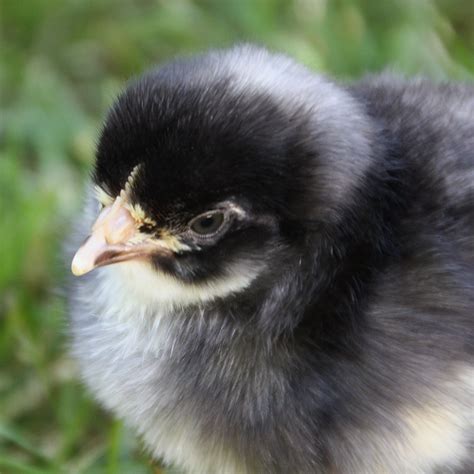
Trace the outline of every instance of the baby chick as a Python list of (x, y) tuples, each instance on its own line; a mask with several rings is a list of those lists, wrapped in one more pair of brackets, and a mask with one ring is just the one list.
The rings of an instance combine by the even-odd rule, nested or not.
[(420, 79), (407, 80), (387, 74), (369, 77), (352, 84), (340, 84), (312, 72), (283, 55), (246, 45), (174, 61), (147, 73), (130, 84), (111, 108), (102, 131), (86, 203), (76, 234), (82, 242), (72, 261), (72, 272), (80, 277), (71, 284), (70, 309), (73, 350), (85, 381), (100, 402), (137, 430), (154, 456), (193, 474), (273, 473), (376, 474), (473, 472), (473, 442), (474, 192), (474, 89), (471, 85), (436, 84)]

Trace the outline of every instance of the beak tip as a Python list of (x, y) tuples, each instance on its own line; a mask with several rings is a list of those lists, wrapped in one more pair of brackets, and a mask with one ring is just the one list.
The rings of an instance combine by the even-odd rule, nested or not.
[(84, 274), (86, 272), (82, 271), (81, 270), (81, 269), (74, 265), (71, 265), (71, 271), (74, 276), (80, 276)]
[(88, 266), (90, 267), (84, 265), (77, 261), (76, 255), (73, 260), (71, 264), (71, 271), (74, 276), (81, 276), (87, 273), (92, 270), (93, 267)]

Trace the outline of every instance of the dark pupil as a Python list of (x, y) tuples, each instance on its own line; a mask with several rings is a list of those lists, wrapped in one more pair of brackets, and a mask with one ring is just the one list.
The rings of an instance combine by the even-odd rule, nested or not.
[(199, 224), (200, 226), (203, 230), (207, 230), (213, 227), (215, 220), (216, 219), (212, 216), (207, 216), (200, 220)]

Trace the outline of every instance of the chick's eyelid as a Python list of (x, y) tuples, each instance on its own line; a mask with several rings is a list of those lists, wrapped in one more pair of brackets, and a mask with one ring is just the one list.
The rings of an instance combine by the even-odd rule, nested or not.
[(214, 209), (202, 213), (197, 215), (191, 219), (188, 223), (188, 227), (190, 227), (196, 222), (202, 219), (212, 218), (212, 217), (216, 215), (221, 214), (223, 218), (223, 222), (225, 222), (228, 218), (229, 217), (227, 212), (223, 209)]

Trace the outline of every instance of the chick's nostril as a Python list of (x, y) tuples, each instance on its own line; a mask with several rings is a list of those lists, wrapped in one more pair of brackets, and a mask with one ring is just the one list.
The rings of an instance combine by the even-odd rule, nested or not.
[(105, 230), (106, 237), (108, 242), (112, 244), (119, 243), (123, 243), (127, 241), (136, 231), (135, 221), (130, 214), (126, 209), (122, 208), (112, 216), (113, 218), (108, 219)]
[(136, 225), (134, 220), (129, 211), (124, 206), (116, 206), (114, 205), (106, 217), (104, 221), (102, 221), (103, 230), (106, 239), (109, 244), (124, 243), (131, 238), (136, 231)]

